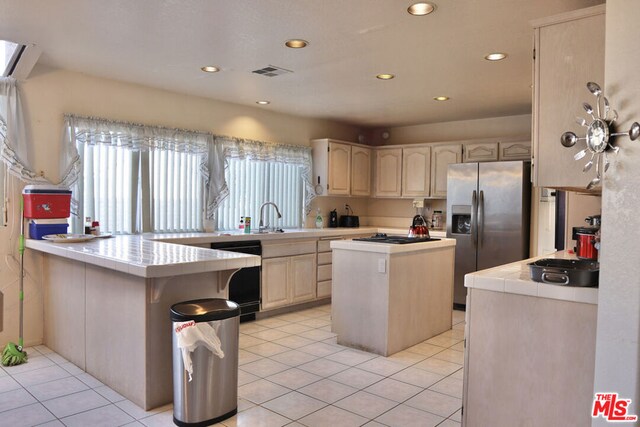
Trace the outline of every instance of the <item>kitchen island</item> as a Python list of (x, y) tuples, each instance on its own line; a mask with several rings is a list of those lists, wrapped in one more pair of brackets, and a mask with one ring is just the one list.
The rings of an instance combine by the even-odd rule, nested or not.
[(332, 330), (336, 333), (339, 344), (361, 349), (386, 356), (391, 355), (452, 328), (453, 282), (455, 247), (455, 239), (444, 239), (420, 243), (401, 244), (355, 241), (331, 241), (333, 256), (332, 311)]
[(560, 253), (513, 263), (465, 275), (465, 284), (467, 288), (463, 406), (463, 423), (466, 427), (497, 425), (541, 425), (576, 426), (591, 425), (591, 408), (593, 396), (598, 288), (563, 286), (535, 282), (530, 279), (528, 263), (540, 258), (576, 258), (561, 251)]
[(53, 243), (41, 240), (26, 240), (26, 247), (43, 253), (42, 261), (44, 298), (45, 345), (143, 408), (150, 409), (171, 402), (173, 398), (170, 305), (182, 301), (201, 298), (228, 298), (227, 284), (232, 274), (240, 268), (260, 265), (261, 257), (146, 240), (139, 236), (117, 236), (112, 238), (73, 243)]

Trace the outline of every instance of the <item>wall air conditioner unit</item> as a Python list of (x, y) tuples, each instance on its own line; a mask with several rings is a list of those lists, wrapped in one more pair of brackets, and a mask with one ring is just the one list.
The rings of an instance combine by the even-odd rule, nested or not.
[(7, 58), (8, 49), (14, 48), (13, 52), (9, 58), (5, 61), (5, 68), (1, 76), (7, 77), (9, 76), (19, 80), (26, 80), (39, 58), (42, 52), (38, 46), (34, 44), (29, 44), (23, 45), (4, 41), (0, 41), (0, 48), (5, 51), (5, 58)]

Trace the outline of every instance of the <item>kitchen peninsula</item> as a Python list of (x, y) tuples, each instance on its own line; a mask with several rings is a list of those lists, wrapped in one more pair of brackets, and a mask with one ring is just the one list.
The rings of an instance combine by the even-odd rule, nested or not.
[(146, 240), (140, 236), (117, 236), (78, 243), (53, 243), (41, 240), (26, 240), (26, 247), (43, 253), (42, 265), (44, 282), (45, 344), (53, 350), (143, 408), (150, 409), (171, 402), (173, 398), (172, 378), (171, 325), (168, 313), (170, 305), (182, 301), (200, 298), (228, 298), (227, 283), (232, 274), (240, 268), (260, 265), (261, 257)]
[[(590, 425), (593, 396), (598, 288), (565, 286), (534, 282), (530, 278), (528, 263), (539, 258), (533, 258), (465, 275), (465, 285), (468, 290), (466, 310), (465, 351), (463, 398), (463, 423), (467, 426), (512, 425), (538, 425), (577, 426)], [(544, 258), (576, 258), (562, 251)]]
[(443, 238), (437, 241), (403, 244), (395, 244), (349, 240), (330, 242), (333, 253), (332, 316), (332, 327), (337, 336), (338, 344), (345, 345), (388, 356), (450, 329), (452, 325), (453, 281), (455, 249), (455, 240)]

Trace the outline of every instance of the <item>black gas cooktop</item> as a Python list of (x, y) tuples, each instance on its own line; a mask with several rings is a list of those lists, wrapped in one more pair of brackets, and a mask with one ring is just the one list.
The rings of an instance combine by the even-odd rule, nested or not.
[(393, 235), (389, 236), (383, 233), (379, 233), (370, 237), (359, 238), (355, 238), (352, 240), (357, 241), (374, 242), (392, 244), (401, 244), (418, 243), (434, 241), (438, 241), (441, 240), (437, 238), (423, 237), (410, 237)]

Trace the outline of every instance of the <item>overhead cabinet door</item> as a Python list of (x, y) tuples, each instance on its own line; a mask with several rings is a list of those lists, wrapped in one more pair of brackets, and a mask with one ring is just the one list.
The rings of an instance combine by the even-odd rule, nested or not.
[(447, 195), (447, 181), (448, 165), (461, 162), (462, 154), (462, 146), (459, 144), (449, 144), (447, 145), (441, 145), (432, 147), (431, 190), (431, 196), (445, 198)]
[(351, 195), (356, 196), (369, 196), (371, 193), (371, 149), (357, 146), (351, 146)]
[(401, 176), (402, 160), (402, 148), (386, 148), (376, 150), (375, 154), (376, 160), (376, 174), (375, 196), (380, 197), (401, 197), (401, 184), (402, 180)]
[(430, 193), (431, 167), (431, 154), (430, 147), (419, 147), (415, 148), (404, 148), (402, 155), (403, 162), (402, 169), (402, 195), (416, 197), (428, 197)]
[(329, 194), (338, 195), (349, 195), (351, 183), (350, 179), (351, 175), (351, 145), (329, 142), (329, 189)]

